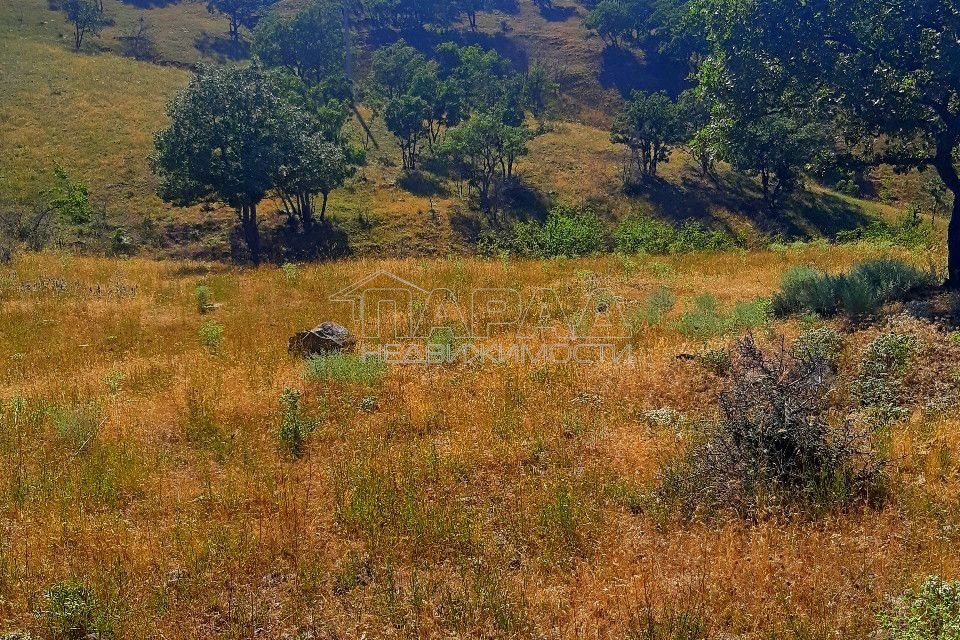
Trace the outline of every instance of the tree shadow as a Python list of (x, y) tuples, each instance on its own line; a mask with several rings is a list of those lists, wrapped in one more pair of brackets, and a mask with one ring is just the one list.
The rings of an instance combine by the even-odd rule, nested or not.
[(663, 91), (673, 97), (678, 96), (687, 86), (685, 78), (687, 74), (676, 62), (664, 57), (653, 51), (644, 52), (642, 61), (634, 51), (623, 47), (607, 46), (602, 53), (599, 79), (600, 85), (606, 89), (614, 88), (627, 100), (634, 91), (654, 92)]
[(303, 260), (334, 259), (348, 256), (351, 252), (348, 234), (332, 219), (315, 220), (310, 228), (304, 229), (296, 218), (288, 218), (285, 222), (272, 230), (270, 234), (267, 248), (272, 260), (276, 262)]
[(242, 60), (250, 57), (250, 44), (245, 39), (235, 42), (231, 39), (222, 35), (212, 35), (203, 30), (195, 40), (195, 46), (202, 54), (214, 58), (219, 62)]
[(142, 9), (146, 9), (163, 8), (175, 4), (179, 4), (182, 0), (119, 0), (124, 4), (136, 7)]
[(442, 180), (436, 175), (422, 171), (403, 172), (396, 182), (397, 186), (414, 195), (422, 197), (441, 196), (446, 196), (448, 191)]
[(542, 3), (539, 7), (541, 16), (549, 22), (564, 22), (579, 14), (576, 6), (547, 6)]
[(784, 199), (776, 212), (771, 213), (762, 198), (756, 182), (747, 176), (731, 172), (710, 178), (688, 170), (683, 173), (679, 185), (657, 178), (636, 183), (626, 190), (629, 195), (644, 198), (662, 216), (677, 224), (692, 220), (715, 226), (719, 221), (714, 212), (718, 210), (731, 211), (746, 218), (760, 233), (789, 240), (817, 237), (834, 238), (839, 232), (859, 228), (870, 222), (870, 217), (855, 204), (837, 195), (803, 189)]

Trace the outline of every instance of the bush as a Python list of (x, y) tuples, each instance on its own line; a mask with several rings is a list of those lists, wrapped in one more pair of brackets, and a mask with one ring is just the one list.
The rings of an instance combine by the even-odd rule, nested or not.
[(854, 395), (870, 421), (880, 427), (897, 420), (907, 417), (909, 411), (905, 406), (904, 378), (916, 349), (916, 339), (912, 335), (892, 332), (879, 335), (865, 349), (859, 372), (853, 383)]
[(885, 258), (859, 263), (849, 273), (833, 276), (811, 267), (798, 267), (787, 272), (783, 278), (780, 291), (773, 299), (773, 312), (781, 316), (806, 312), (827, 316), (843, 313), (850, 316), (859, 316), (876, 313), (886, 303), (904, 299), (918, 290), (933, 284), (932, 276), (900, 261)]
[(44, 594), (44, 609), (42, 613), (51, 637), (57, 640), (80, 640), (91, 637), (98, 638), (113, 637), (111, 620), (90, 589), (84, 585), (74, 581), (65, 581), (54, 585)]
[(510, 243), (513, 253), (533, 258), (567, 257), (571, 258), (588, 256), (601, 252), (605, 249), (605, 239), (606, 233), (602, 221), (591, 211), (586, 211), (564, 206), (559, 206), (552, 209), (543, 225), (533, 222), (526, 222), (515, 225)]
[(746, 301), (738, 301), (729, 313), (720, 312), (716, 299), (711, 294), (704, 294), (694, 299), (694, 308), (684, 312), (676, 323), (677, 329), (685, 336), (701, 338), (715, 337), (730, 332), (750, 329), (763, 325), (768, 321), (770, 312), (770, 301), (762, 298)]
[(308, 379), (319, 381), (335, 381), (370, 386), (377, 384), (385, 377), (387, 369), (385, 363), (374, 357), (358, 357), (352, 354), (338, 353), (323, 354), (315, 356), (307, 360), (305, 374)]
[(698, 222), (687, 222), (679, 228), (646, 216), (632, 216), (623, 220), (614, 232), (614, 239), (617, 250), (625, 253), (672, 254), (696, 251), (719, 251), (732, 249), (737, 246), (738, 241), (726, 232), (708, 229)]
[(879, 495), (882, 465), (871, 449), (870, 432), (857, 431), (849, 422), (830, 424), (827, 400), (836, 381), (828, 361), (814, 353), (792, 354), (799, 350), (782, 348), (766, 354), (749, 335), (736, 344), (727, 384), (719, 394), (721, 418), (701, 434), (702, 439), (678, 465), (667, 469), (659, 493), (661, 498), (680, 507), (686, 516), (726, 509), (747, 517), (805, 509), (819, 509), (843, 506)]
[(960, 581), (947, 581), (937, 576), (932, 576), (927, 578), (917, 590), (908, 592), (901, 598), (893, 609), (880, 615), (880, 625), (886, 640), (954, 640), (960, 636)]
[(931, 244), (933, 230), (932, 226), (924, 223), (915, 212), (906, 214), (895, 226), (881, 220), (873, 221), (864, 227), (849, 231), (842, 231), (837, 234), (836, 240), (841, 243), (866, 242), (876, 244), (885, 244), (913, 249), (925, 247)]
[(301, 407), (302, 393), (287, 387), (280, 396), (281, 414), (278, 435), (280, 441), (284, 448), (295, 458), (300, 456), (307, 438), (316, 428), (316, 421), (306, 416)]
[(793, 343), (791, 350), (792, 355), (798, 359), (820, 359), (835, 372), (838, 368), (844, 345), (843, 336), (833, 328), (826, 326), (806, 330), (801, 333)]
[(197, 305), (197, 309), (200, 314), (204, 314), (214, 308), (211, 302), (212, 296), (211, 289), (205, 285), (198, 285), (195, 290), (195, 293)]
[(222, 347), (224, 330), (224, 326), (212, 320), (210, 320), (202, 324), (198, 332), (201, 344), (212, 354), (218, 354)]

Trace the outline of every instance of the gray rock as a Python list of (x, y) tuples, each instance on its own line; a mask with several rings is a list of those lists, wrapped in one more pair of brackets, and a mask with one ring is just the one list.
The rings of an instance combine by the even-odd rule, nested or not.
[(348, 329), (334, 322), (324, 322), (313, 329), (296, 334), (289, 339), (288, 349), (291, 354), (306, 357), (336, 352), (353, 351), (356, 346), (356, 338)]

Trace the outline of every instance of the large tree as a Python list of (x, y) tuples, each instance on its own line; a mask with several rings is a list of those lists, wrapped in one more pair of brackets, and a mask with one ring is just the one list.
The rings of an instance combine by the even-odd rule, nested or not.
[[(704, 85), (732, 108), (762, 116), (785, 112), (829, 119), (843, 130), (835, 139), (840, 158), (863, 167), (886, 163), (901, 169), (933, 167), (954, 196), (953, 215), (948, 232), (948, 286), (960, 289), (960, 173), (957, 166), (960, 143), (960, 0), (746, 0), (696, 0), (712, 50), (700, 73)], [(770, 101), (759, 96), (776, 96)]]
[(671, 148), (685, 140), (685, 127), (681, 107), (662, 92), (649, 94), (636, 90), (617, 119), (612, 130), (611, 138), (614, 143), (626, 145), (630, 151), (633, 165), (640, 174), (647, 177), (657, 177), (659, 164), (668, 161)]
[(288, 99), (288, 87), (275, 76), (256, 66), (218, 68), (202, 66), (186, 88), (169, 105), (170, 126), (155, 136), (156, 151), (151, 160), (153, 169), (160, 179), (159, 193), (167, 202), (187, 206), (206, 201), (222, 201), (236, 210), (241, 231), (253, 262), (258, 264), (261, 256), (257, 206), (277, 184), (283, 167), (289, 164), (291, 154), (301, 153), (296, 137), (308, 126), (309, 118)]
[(304, 81), (313, 85), (345, 76), (345, 44), (341, 3), (337, 0), (314, 0), (294, 14), (274, 13), (263, 20), (255, 27), (252, 51), (266, 65), (288, 67)]
[(208, 0), (207, 8), (210, 13), (218, 13), (226, 16), (229, 20), (229, 32), (231, 39), (235, 44), (239, 43), (240, 27), (244, 27), (248, 29), (253, 29), (259, 20), (263, 11), (276, 0)]

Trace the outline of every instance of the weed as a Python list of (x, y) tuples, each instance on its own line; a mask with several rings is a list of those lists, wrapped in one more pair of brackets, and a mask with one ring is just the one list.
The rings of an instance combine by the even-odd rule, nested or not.
[(721, 418), (705, 431), (703, 441), (690, 450), (683, 462), (665, 474), (661, 495), (678, 502), (688, 514), (728, 509), (745, 516), (757, 517), (765, 513), (797, 509), (821, 509), (841, 506), (878, 495), (883, 464), (873, 452), (869, 432), (860, 431), (847, 421), (835, 426), (828, 421), (829, 409), (827, 402), (835, 383), (827, 362), (816, 355), (797, 360), (784, 348), (766, 354), (750, 335), (737, 343), (733, 367), (726, 386), (720, 391)]
[(53, 640), (83, 640), (90, 637), (105, 638), (113, 636), (113, 623), (91, 589), (78, 582), (66, 581), (55, 584), (44, 593), (44, 608), (41, 615)]
[(387, 366), (383, 361), (374, 357), (359, 357), (353, 354), (341, 353), (331, 353), (312, 357), (306, 361), (305, 375), (308, 379), (316, 381), (329, 381), (341, 382), (366, 386), (372, 386), (381, 383), (387, 372)]
[(879, 619), (881, 629), (888, 640), (954, 640), (960, 636), (960, 581), (948, 581), (936, 576), (930, 576), (915, 590), (907, 592), (891, 609), (880, 614)]
[(208, 320), (202, 324), (198, 332), (201, 344), (211, 355), (219, 355), (222, 349), (224, 332), (224, 326), (213, 320)]
[(853, 390), (860, 405), (870, 420), (880, 426), (905, 418), (909, 415), (909, 409), (905, 407), (904, 397), (903, 380), (916, 349), (916, 339), (911, 335), (892, 332), (879, 335), (866, 347), (857, 377), (853, 383)]
[(316, 421), (306, 416), (301, 406), (302, 394), (298, 391), (286, 387), (280, 397), (281, 413), (278, 434), (279, 439), (284, 449), (295, 459), (302, 454), (307, 437), (316, 429)]
[(300, 276), (300, 272), (298, 266), (294, 263), (286, 262), (281, 265), (281, 271), (286, 282), (288, 284), (292, 285), (298, 283)]
[(212, 291), (207, 285), (198, 285), (195, 290), (196, 305), (199, 314), (205, 314), (213, 308), (212, 299)]

